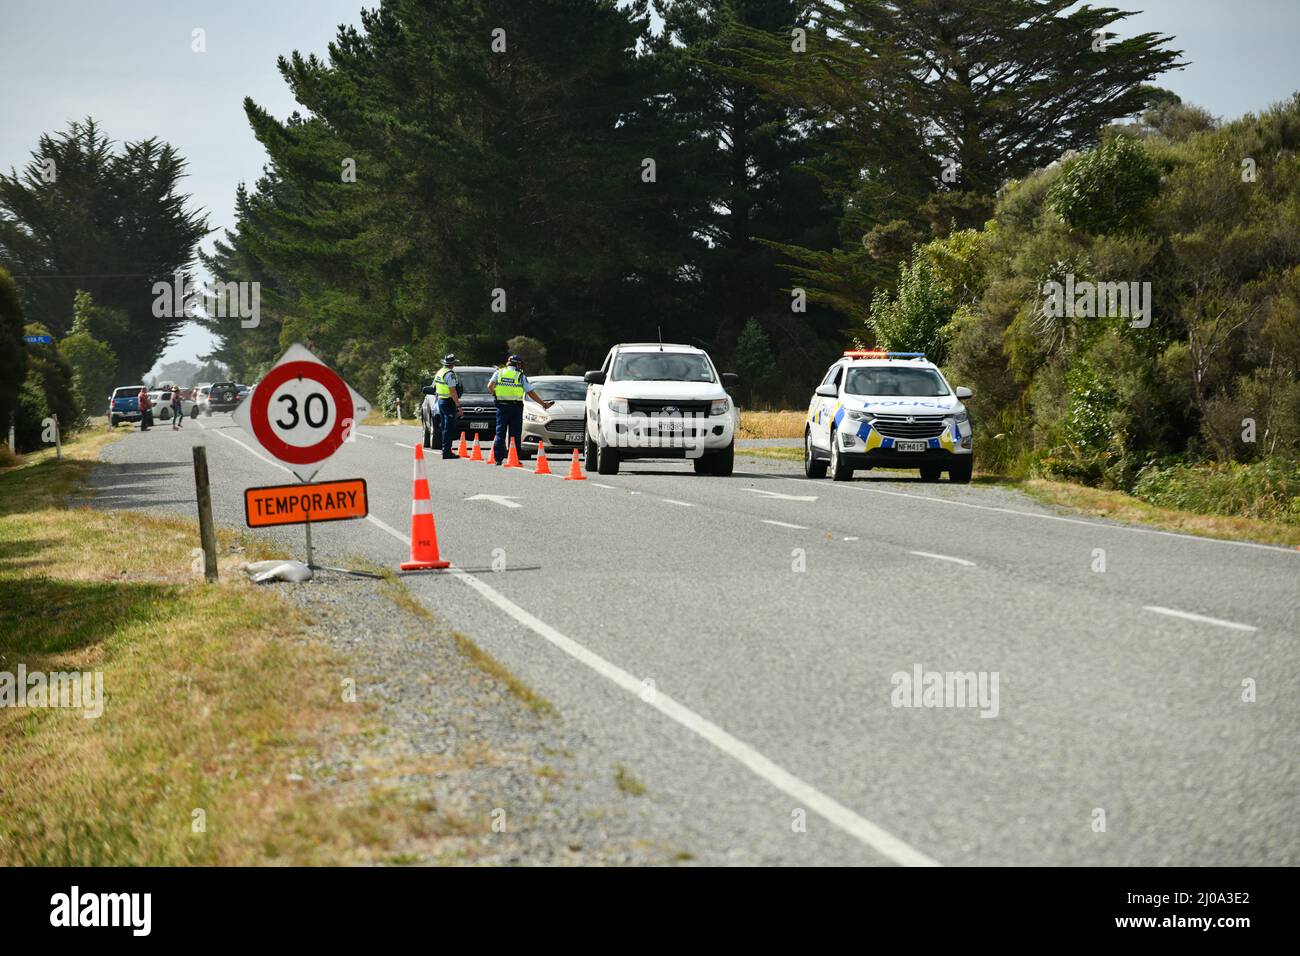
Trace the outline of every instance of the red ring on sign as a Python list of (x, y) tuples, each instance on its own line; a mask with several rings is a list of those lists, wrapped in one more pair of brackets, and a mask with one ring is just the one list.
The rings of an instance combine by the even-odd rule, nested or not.
[[(349, 390), (341, 378), (326, 366), (314, 362), (294, 361), (275, 367), (257, 385), (252, 394), (252, 405), (250, 409), (250, 423), (257, 439), (267, 451), (279, 460), (298, 465), (313, 464), (329, 457), (344, 443), (344, 423), (354, 417), (354, 407)], [(311, 446), (295, 446), (281, 440), (272, 430), (269, 414), (269, 403), (274, 392), (283, 383), (294, 378), (306, 378), (321, 384), (333, 398), (336, 409), (336, 428), (320, 442)]]

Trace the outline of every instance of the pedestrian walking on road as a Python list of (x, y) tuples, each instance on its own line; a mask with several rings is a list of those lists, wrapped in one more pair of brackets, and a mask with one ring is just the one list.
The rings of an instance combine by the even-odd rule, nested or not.
[(173, 430), (183, 427), (183, 404), (179, 386), (175, 384), (172, 387), (169, 400), (171, 412)]
[(454, 354), (448, 354), (444, 356), (442, 368), (435, 374), (433, 386), (423, 388), (424, 394), (435, 394), (439, 417), (442, 459), (453, 459), (458, 457), (452, 450), (454, 424), (461, 414), (460, 398), (463, 388), (454, 369), (458, 361)]
[(532, 388), (524, 372), (522, 358), (518, 355), (510, 355), (506, 366), (496, 370), (488, 382), (488, 391), (493, 394), (496, 405), (496, 431), (494, 445), (494, 464), (501, 465), (505, 461), (510, 439), (514, 439), (516, 451), (521, 441), (523, 414), (523, 402), (526, 395), (545, 408), (550, 408), (554, 403), (540, 397)]
[(153, 425), (152, 404), (147, 390), (143, 385), (137, 397), (138, 407), (141, 413), (141, 422), (140, 431), (148, 430)]

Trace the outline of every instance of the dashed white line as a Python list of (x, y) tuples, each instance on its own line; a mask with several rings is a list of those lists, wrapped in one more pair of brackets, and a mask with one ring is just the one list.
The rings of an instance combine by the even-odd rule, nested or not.
[(808, 527), (776, 520), (766, 519), (761, 519), (763, 523), (791, 529), (802, 530), (808, 530)]
[(591, 483), (592, 487), (596, 487), (613, 490), (617, 490), (617, 487), (593, 481)]
[(689, 502), (674, 499), (664, 498), (663, 497), (662, 502), (678, 506), (687, 507), (694, 507), (695, 505)]
[(416, 446), (399, 442), (392, 443), (397, 446), (412, 449)]
[[(474, 575), (453, 567), (446, 572), (457, 578), (505, 613), (568, 655), (700, 737), (774, 787), (815, 812), (868, 847), (900, 865), (909, 866), (939, 866), (939, 863), (789, 772), (725, 730), (660, 691), (647, 701), (643, 696), (641, 680), (567, 636), (520, 607)], [(409, 538), (370, 514), (366, 519), (409, 546)]]
[(913, 555), (955, 563), (964, 566), (974, 567), (975, 563), (971, 561), (951, 556), (921, 551), (909, 551), (908, 553)]
[(1255, 626), (1219, 619), (1198, 614), (1159, 606), (1144, 606), (1144, 610), (1165, 615), (1207, 624), (1249, 632), (1254, 632), (1258, 630)]
[(847, 536), (842, 539), (845, 541), (857, 541), (861, 539), (857, 536)]

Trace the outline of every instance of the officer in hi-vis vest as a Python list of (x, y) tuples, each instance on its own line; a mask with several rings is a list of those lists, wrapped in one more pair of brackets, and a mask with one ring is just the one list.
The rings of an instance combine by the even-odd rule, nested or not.
[(443, 366), (434, 377), (432, 391), (436, 398), (439, 415), (442, 459), (450, 459), (458, 457), (452, 451), (455, 423), (461, 415), (460, 396), (463, 389), (454, 370), (457, 360), (454, 354), (444, 355)]
[(494, 397), (496, 405), (496, 429), (494, 445), (494, 463), (501, 466), (508, 452), (508, 439), (513, 438), (517, 451), (521, 440), (523, 413), (523, 402), (526, 395), (545, 408), (550, 408), (554, 403), (543, 399), (532, 389), (523, 370), (522, 359), (517, 355), (511, 355), (506, 366), (495, 370), (487, 386)]

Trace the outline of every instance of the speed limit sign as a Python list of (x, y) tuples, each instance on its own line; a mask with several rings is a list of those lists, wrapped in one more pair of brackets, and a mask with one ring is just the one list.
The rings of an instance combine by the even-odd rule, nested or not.
[(351, 438), (355, 427), (370, 412), (369, 404), (339, 376), (302, 345), (294, 343), (233, 412), (234, 421), (252, 436), (265, 453), (288, 466), (300, 480), (309, 482), (326, 460)]

